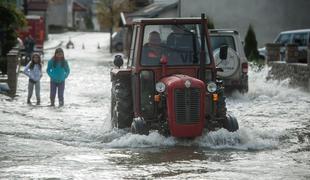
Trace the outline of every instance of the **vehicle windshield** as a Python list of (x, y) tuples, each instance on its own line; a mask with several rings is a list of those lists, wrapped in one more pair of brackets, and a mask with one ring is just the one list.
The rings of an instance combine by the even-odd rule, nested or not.
[[(200, 61), (201, 42), (200, 31), (200, 24), (183, 24), (181, 25), (149, 25), (145, 26), (143, 40), (143, 44), (141, 58), (141, 64), (145, 66), (153, 66), (160, 65), (160, 59), (163, 57), (167, 57), (168, 65), (174, 66), (175, 65), (198, 65)], [(210, 60), (208, 55), (207, 44), (206, 46), (206, 64), (210, 64)]]
[(212, 51), (213, 51), (221, 47), (221, 46), (226, 45), (236, 51), (236, 49), (234, 39), (232, 36), (210, 36), (211, 45)]

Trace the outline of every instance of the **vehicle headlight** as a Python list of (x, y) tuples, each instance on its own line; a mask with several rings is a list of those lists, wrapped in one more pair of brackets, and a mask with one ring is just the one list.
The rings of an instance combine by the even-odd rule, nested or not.
[(186, 80), (184, 84), (186, 88), (190, 88), (191, 86), (191, 84), (190, 80)]
[(163, 82), (160, 82), (156, 83), (156, 91), (160, 93), (164, 92), (166, 90), (166, 86)]
[(216, 91), (217, 89), (217, 85), (213, 82), (209, 82), (207, 85), (207, 90), (212, 93)]

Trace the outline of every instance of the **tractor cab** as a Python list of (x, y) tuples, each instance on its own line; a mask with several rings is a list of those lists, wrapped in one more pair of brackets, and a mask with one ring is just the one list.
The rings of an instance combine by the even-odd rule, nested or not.
[[(113, 126), (120, 128), (130, 128), (133, 133), (146, 134), (151, 130), (157, 130), (164, 134), (176, 137), (196, 137), (201, 135), (204, 129), (213, 130), (224, 127), (230, 131), (234, 131), (238, 129), (238, 123), (234, 117), (226, 114), (226, 108), (225, 99), (221, 82), (216, 79), (216, 72), (221, 69), (216, 69), (212, 53), (210, 53), (210, 46), (207, 25), (207, 20), (203, 18), (160, 19), (142, 19), (134, 22), (129, 57), (126, 62), (124, 68), (120, 68), (123, 64), (123, 59), (119, 56), (115, 57), (114, 63), (117, 67), (111, 70), (112, 91), (111, 92), (111, 117)], [(223, 60), (226, 60), (227, 52), (227, 47), (223, 46), (220, 51), (220, 55)]]

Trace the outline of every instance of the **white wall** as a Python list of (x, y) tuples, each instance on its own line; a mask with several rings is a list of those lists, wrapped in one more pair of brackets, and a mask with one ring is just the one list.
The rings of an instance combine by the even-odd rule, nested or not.
[(73, 25), (73, 16), (72, 12), (73, 4), (73, 0), (66, 0), (62, 1), (59, 1), (62, 3), (50, 3), (48, 7), (47, 14), (47, 19), (48, 25), (56, 25), (66, 27), (72, 27)]
[(200, 16), (201, 13), (206, 13), (207, 16), (211, 17), (214, 22), (216, 28), (230, 28), (238, 30), (241, 34), (241, 37), (244, 38), (249, 25), (252, 24), (256, 33), (259, 46), (263, 46), (266, 42), (272, 42), (273, 40), (280, 31), (296, 29), (310, 28), (310, 22), (309, 18), (310, 12), (310, 0), (180, 0), (180, 13), (182, 17), (193, 16)]

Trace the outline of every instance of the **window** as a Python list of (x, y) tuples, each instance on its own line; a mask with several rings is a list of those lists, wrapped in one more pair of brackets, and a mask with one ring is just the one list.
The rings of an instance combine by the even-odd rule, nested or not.
[[(200, 60), (201, 43), (200, 32), (200, 24), (182, 24), (180, 25), (146, 25), (144, 30), (143, 43), (141, 58), (141, 64), (145, 66), (153, 66), (160, 65), (160, 60), (163, 56), (167, 57), (168, 65), (198, 65)], [(208, 54), (206, 56), (206, 64), (210, 64), (210, 60)], [(207, 44), (206, 46), (206, 52), (207, 50)]]
[(293, 43), (297, 44), (299, 46), (307, 46), (308, 33), (296, 33), (298, 34), (294, 34), (293, 37)]
[(291, 35), (292, 34), (281, 34), (275, 42), (275, 43), (282, 44), (280, 45), (284, 46), (289, 43), (290, 43)]
[(134, 64), (134, 57), (135, 59), (134, 55), (135, 51), (135, 45), (137, 32), (137, 28), (138, 27), (134, 26), (132, 34), (131, 41), (129, 56), (128, 63), (127, 65), (129, 66), (133, 66)]
[(231, 36), (212, 36), (210, 37), (212, 50), (213, 52), (214, 50), (219, 48), (224, 45), (228, 45), (228, 47), (229, 47), (236, 51), (235, 42), (233, 37)]

